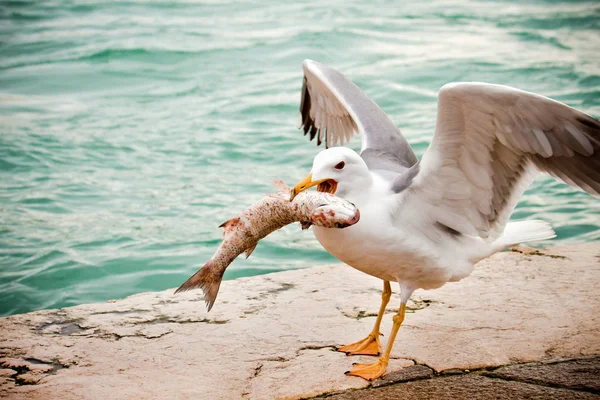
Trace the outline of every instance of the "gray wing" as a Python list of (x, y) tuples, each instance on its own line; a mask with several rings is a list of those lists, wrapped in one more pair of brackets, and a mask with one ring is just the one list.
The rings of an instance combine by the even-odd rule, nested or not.
[(438, 222), (459, 232), (493, 239), (501, 234), (520, 197), (538, 171), (543, 171), (596, 197), (600, 197), (600, 121), (557, 101), (535, 94), (504, 86), (480, 83), (457, 83), (445, 85), (439, 92), (438, 116), (434, 138), (419, 164), (420, 170), (404, 195), (405, 207), (415, 205), (421, 214), (419, 224)]
[(317, 137), (317, 146), (324, 142), (327, 147), (348, 142), (356, 133), (360, 133), (362, 141), (361, 154), (369, 169), (402, 172), (416, 163), (417, 158), (406, 140), (384, 111), (380, 108), (352, 82), (335, 69), (311, 60), (305, 60), (302, 65), (304, 73), (300, 111), (302, 121), (300, 126), (305, 134), (310, 134), (310, 141)]

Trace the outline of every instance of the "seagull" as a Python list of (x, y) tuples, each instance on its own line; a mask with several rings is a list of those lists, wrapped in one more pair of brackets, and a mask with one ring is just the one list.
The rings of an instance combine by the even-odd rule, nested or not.
[[(385, 373), (394, 341), (405, 316), (406, 303), (416, 289), (434, 289), (469, 276), (477, 262), (514, 245), (553, 238), (555, 234), (548, 223), (536, 220), (508, 222), (517, 202), (538, 172), (545, 172), (600, 199), (600, 121), (567, 105), (543, 96), (505, 86), (478, 82), (448, 83), (440, 89), (438, 97), (438, 115), (434, 135), (429, 147), (419, 161), (400, 131), (383, 111), (351, 81), (335, 69), (307, 59), (302, 65), (304, 74), (300, 110), (302, 132), (327, 148), (316, 155), (309, 175), (292, 189), (290, 198), (313, 186), (352, 202), (360, 209), (362, 219), (355, 225), (344, 230), (313, 227), (316, 238), (327, 251), (349, 266), (383, 280), (382, 302), (373, 329), (366, 338), (337, 349), (349, 355), (381, 355), (374, 364), (356, 364), (347, 374), (374, 381)], [(391, 282), (399, 282), (401, 299), (385, 351), (381, 353), (380, 324), (391, 295)], [(348, 141), (358, 133), (362, 139), (360, 154), (346, 147), (333, 147)]]

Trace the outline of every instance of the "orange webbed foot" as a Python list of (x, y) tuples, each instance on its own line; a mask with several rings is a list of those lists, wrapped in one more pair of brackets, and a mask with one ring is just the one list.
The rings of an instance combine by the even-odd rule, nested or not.
[(357, 376), (369, 381), (375, 380), (383, 376), (386, 370), (388, 362), (380, 359), (374, 363), (368, 364), (354, 364), (353, 368), (345, 373), (346, 375)]
[(379, 338), (379, 335), (375, 335), (371, 332), (366, 338), (354, 343), (338, 348), (337, 351), (343, 352), (349, 355), (365, 355), (378, 356), (381, 352), (381, 346)]

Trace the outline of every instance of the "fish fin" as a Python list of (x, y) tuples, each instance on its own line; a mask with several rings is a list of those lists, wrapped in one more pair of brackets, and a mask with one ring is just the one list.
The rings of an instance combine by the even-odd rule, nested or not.
[(286, 185), (283, 181), (279, 179), (275, 179), (274, 181), (273, 179), (273, 184), (277, 190), (281, 192), (285, 192), (289, 193), (291, 189), (290, 187)]
[(300, 222), (302, 230), (304, 230), (309, 229), (312, 224), (311, 222)]
[(224, 228), (224, 232), (223, 235), (225, 235), (232, 229), (239, 224), (240, 220), (240, 217), (235, 217), (231, 219), (230, 219), (219, 225), (219, 228)]
[(201, 288), (204, 294), (204, 299), (209, 312), (213, 306), (217, 296), (222, 279), (225, 270), (220, 270), (211, 259), (206, 264), (185, 282), (175, 291), (175, 294), (197, 288)]
[(244, 252), (245, 256), (246, 254), (246, 260), (250, 256), (256, 247), (258, 243), (256, 243), (251, 247), (247, 248)]

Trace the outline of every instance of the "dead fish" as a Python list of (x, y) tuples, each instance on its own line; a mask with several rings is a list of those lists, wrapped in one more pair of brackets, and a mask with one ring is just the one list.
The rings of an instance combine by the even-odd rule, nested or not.
[(324, 192), (301, 192), (290, 202), (290, 188), (281, 181), (274, 181), (275, 185), (280, 191), (276, 194), (268, 195), (236, 217), (227, 221), (219, 226), (224, 228), (224, 237), (223, 241), (211, 259), (199, 270), (177, 289), (175, 293), (197, 288), (201, 288), (204, 293), (204, 298), (209, 312), (215, 302), (224, 272), (237, 256), (244, 252), (248, 258), (260, 240), (269, 234), (293, 222), (301, 222), (302, 229), (306, 229), (311, 225), (315, 225), (330, 228), (344, 228), (359, 222), (360, 212), (352, 203)]

